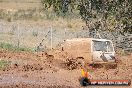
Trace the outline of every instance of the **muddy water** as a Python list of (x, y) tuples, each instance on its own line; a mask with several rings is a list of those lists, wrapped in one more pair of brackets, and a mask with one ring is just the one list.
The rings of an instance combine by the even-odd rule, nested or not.
[(0, 85), (3, 85), (8, 84), (8, 85), (21, 83), (34, 84), (38, 82), (34, 80), (32, 80), (26, 79), (21, 77), (17, 77), (13, 75), (9, 74), (4, 75), (0, 76), (1, 80), (0, 81)]
[[(0, 76), (0, 88), (1, 86), (3, 87), (8, 86), (8, 87), (13, 85), (13, 87), (17, 85), (19, 88), (19, 86), (28, 85), (38, 86), (43, 87), (41, 86), (48, 88), (46, 87), (57, 88), (79, 88), (80, 86), (78, 80), (78, 76), (74, 75), (73, 76), (72, 78), (72, 76), (73, 72), (69, 72), (69, 74), (67, 71), (63, 70), (64, 71), (59, 71), (55, 73), (52, 71), (48, 71), (44, 73), (39, 73), (39, 72), (37, 73), (35, 72), (34, 76), (32, 71), (29, 76), (29, 73), (25, 74), (28, 76), (26, 77), (22, 76), (23, 72), (22, 74), (21, 72), (19, 76), (18, 74), (20, 73), (13, 73), (14, 74), (10, 73), (4, 74)], [(41, 79), (40, 77), (41, 75)], [(34, 86), (33, 88), (35, 88)]]

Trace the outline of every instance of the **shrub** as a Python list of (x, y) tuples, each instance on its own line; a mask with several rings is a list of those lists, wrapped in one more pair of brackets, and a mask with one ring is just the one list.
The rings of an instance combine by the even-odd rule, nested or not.
[(10, 63), (9, 61), (4, 60), (0, 60), (0, 70), (4, 70)]
[(26, 47), (20, 47), (14, 46), (8, 43), (0, 43), (0, 48), (8, 50), (19, 51), (23, 51), (32, 52), (34, 50)]
[(0, 43), (0, 48), (9, 50), (13, 50), (14, 47), (10, 44), (6, 43)]

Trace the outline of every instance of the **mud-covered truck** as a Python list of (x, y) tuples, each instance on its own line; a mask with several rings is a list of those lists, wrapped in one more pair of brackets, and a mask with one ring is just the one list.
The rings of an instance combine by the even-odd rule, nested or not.
[(99, 64), (108, 63), (112, 64), (113, 63), (114, 65), (115, 61), (115, 53), (112, 41), (111, 40), (103, 39), (87, 38), (75, 38), (71, 39), (64, 40), (66, 41), (64, 42), (62, 47), (63, 53), (64, 51), (67, 55), (68, 58), (69, 56), (72, 60), (74, 57), (74, 61), (75, 59), (77, 63), (86, 64)]

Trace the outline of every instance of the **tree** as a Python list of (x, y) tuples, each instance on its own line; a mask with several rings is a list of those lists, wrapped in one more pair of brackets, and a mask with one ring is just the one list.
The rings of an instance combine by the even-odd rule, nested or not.
[[(114, 26), (121, 26), (122, 29), (120, 31), (123, 33), (127, 32), (132, 33), (132, 25), (131, 27), (132, 21), (132, 0), (42, 0), (42, 5), (43, 3), (44, 8), (49, 9), (47, 8), (52, 8), (57, 14), (62, 13), (63, 13), (65, 17), (65, 14), (70, 11), (71, 13), (74, 10), (78, 10), (81, 17), (86, 23), (87, 26), (89, 26), (89, 22), (93, 22), (93, 20), (96, 20), (95, 24), (96, 29), (97, 28), (99, 28), (99, 26), (102, 26), (102, 28), (109, 28), (108, 25), (109, 21), (110, 23), (111, 21), (111, 26), (113, 26), (113, 28), (117, 28)], [(115, 20), (112, 23), (111, 18)], [(112, 25), (112, 24), (116, 24), (114, 25)], [(114, 30), (113, 29), (109, 29), (112, 30)], [(97, 24), (98, 22), (98, 25), (96, 25)]]

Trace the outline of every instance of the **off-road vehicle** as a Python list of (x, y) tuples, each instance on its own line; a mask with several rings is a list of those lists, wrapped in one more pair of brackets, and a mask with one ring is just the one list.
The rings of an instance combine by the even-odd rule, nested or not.
[(76, 62), (79, 63), (83, 64), (81, 65), (86, 64), (115, 64), (116, 59), (115, 58), (115, 53), (112, 41), (111, 40), (103, 39), (87, 38), (72, 38), (74, 39), (69, 39), (65, 40), (65, 41), (62, 46), (62, 51), (66, 53), (67, 54), (67, 58), (72, 59)]

